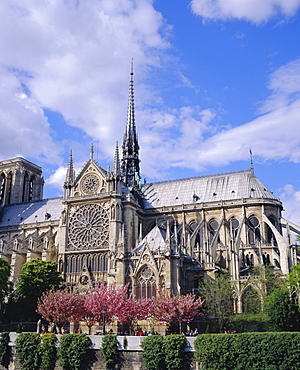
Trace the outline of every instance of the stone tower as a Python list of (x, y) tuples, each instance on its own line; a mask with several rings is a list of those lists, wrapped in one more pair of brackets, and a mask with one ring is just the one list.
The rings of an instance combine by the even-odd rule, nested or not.
[(31, 201), (41, 200), (43, 197), (43, 190), (44, 180), (42, 176), (42, 168), (21, 157), (16, 158), (7, 160), (0, 162), (0, 206)]

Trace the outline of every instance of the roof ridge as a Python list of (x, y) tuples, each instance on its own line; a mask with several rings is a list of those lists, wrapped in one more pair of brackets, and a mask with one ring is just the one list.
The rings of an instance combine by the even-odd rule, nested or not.
[(226, 172), (213, 174), (198, 176), (189, 177), (185, 178), (174, 179), (168, 180), (158, 181), (156, 182), (146, 183), (146, 186), (149, 185), (165, 183), (176, 182), (194, 179), (199, 179), (204, 178), (215, 177), (223, 175), (237, 174), (240, 173), (248, 173), (253, 175), (253, 171), (250, 169), (246, 169), (248, 170), (242, 170)]

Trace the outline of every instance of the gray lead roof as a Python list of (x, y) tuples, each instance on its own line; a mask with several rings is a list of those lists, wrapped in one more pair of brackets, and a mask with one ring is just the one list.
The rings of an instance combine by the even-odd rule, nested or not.
[(210, 175), (181, 179), (146, 184), (144, 187), (144, 206), (146, 209), (167, 206), (176, 206), (184, 204), (190, 204), (220, 201), (224, 201), (247, 198), (258, 198), (278, 200), (260, 181), (254, 174), (252, 169), (247, 170)]
[(37, 222), (50, 221), (58, 221), (60, 217), (62, 209), (62, 198), (52, 198), (50, 199), (43, 199), (45, 200), (17, 204), (13, 205), (9, 205), (4, 207), (0, 214), (0, 228), (3, 227), (13, 226), (21, 224), (31, 224)]

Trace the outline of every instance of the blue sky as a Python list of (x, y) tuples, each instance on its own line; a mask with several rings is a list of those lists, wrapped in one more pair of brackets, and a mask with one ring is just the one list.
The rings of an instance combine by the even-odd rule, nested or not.
[(300, 223), (300, 180), (299, 173), (300, 149), (300, 0), (199, 0), (187, 1), (155, 0), (26, 0), (1, 0), (0, 7), (2, 21), (0, 25), (0, 116), (1, 134), (0, 159), (8, 159), (20, 155), (42, 166), (45, 179), (45, 197), (60, 196), (70, 149), (72, 149), (77, 174), (88, 158), (91, 141), (95, 146), (95, 155), (103, 169), (112, 163), (116, 140), (122, 142), (126, 121), (130, 64), (134, 58), (136, 121), (141, 149), (141, 171), (147, 182), (245, 169), (250, 167), (249, 150), (252, 148), (255, 172), (259, 179), (285, 203), (285, 217)]

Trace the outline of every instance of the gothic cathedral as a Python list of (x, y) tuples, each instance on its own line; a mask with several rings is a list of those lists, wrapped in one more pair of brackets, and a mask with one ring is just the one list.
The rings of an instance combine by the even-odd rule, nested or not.
[(291, 233), (300, 234), (300, 227), (282, 218), (283, 204), (261, 182), (255, 175), (252, 163), (250, 169), (240, 171), (151, 183), (142, 182), (140, 176), (139, 146), (135, 122), (133, 73), (131, 73), (127, 123), (120, 158), (118, 145), (116, 145), (112, 170), (101, 168), (94, 159), (93, 146), (90, 151), (90, 157), (79, 174), (75, 174), (71, 152), (64, 185), (64, 194), (62, 198), (43, 199), (43, 185), (42, 168), (20, 157), (0, 162), (0, 256), (11, 264), (11, 281), (16, 283), (23, 264), (33, 258), (57, 261), (61, 273), (69, 285), (76, 285), (81, 289), (92, 286), (96, 282), (121, 285), (129, 284), (132, 293), (139, 297), (153, 297), (159, 289), (174, 294), (185, 294), (199, 288), (200, 279), (206, 274), (212, 275), (218, 271), (228, 273), (236, 287), (235, 310), (242, 313), (242, 297), (246, 287), (245, 278), (252, 266), (270, 264), (285, 276), (291, 267), (299, 261), (297, 249), (292, 243)]

